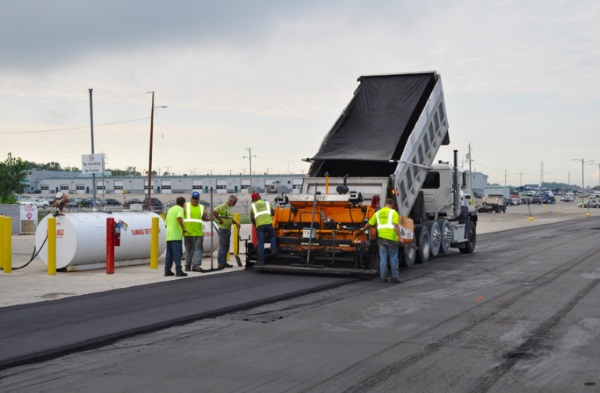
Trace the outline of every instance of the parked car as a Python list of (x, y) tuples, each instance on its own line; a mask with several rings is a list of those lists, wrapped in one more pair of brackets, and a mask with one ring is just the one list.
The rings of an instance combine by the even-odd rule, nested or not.
[(42, 198), (25, 198), (19, 200), (19, 204), (28, 205), (34, 205), (40, 208), (44, 208), (45, 209), (49, 207), (50, 205), (48, 201)]
[(121, 204), (117, 199), (109, 198), (105, 200), (106, 205), (109, 206), (121, 206)]
[(519, 196), (515, 195), (511, 195), (509, 199), (511, 200), (511, 204), (514, 205), (520, 205), (521, 203), (521, 198)]
[[(600, 208), (600, 200), (596, 199), (591, 199), (586, 202), (583, 203), (583, 207), (586, 208), (590, 207), (591, 208)], [(578, 208), (580, 204), (578, 204)]]
[(139, 199), (135, 198), (129, 200), (126, 200), (124, 203), (124, 207), (130, 207), (131, 204), (141, 204), (144, 202)]
[[(82, 207), (88, 208), (93, 207), (93, 199), (89, 198), (84, 198), (86, 199), (82, 199), (79, 203), (79, 206)], [(101, 207), (106, 206), (106, 203), (101, 199), (96, 198), (96, 207)]]
[[(152, 211), (159, 214), (163, 212), (164, 210), (164, 206), (162, 202), (157, 198), (151, 198), (151, 203)], [(148, 200), (146, 197), (142, 203), (145, 209), (146, 209), (148, 204)]]
[(531, 199), (529, 203), (532, 204), (537, 204), (539, 205), (543, 203), (543, 201), (540, 196), (533, 196), (529, 198)]
[(521, 197), (521, 204), (531, 204), (531, 201), (532, 197), (524, 196), (525, 197)]
[(570, 195), (563, 195), (560, 197), (560, 201), (565, 202), (573, 202), (575, 200), (574, 196)]
[(85, 199), (81, 199), (78, 203), (78, 206), (86, 208), (89, 208), (93, 206), (93, 204), (92, 199), (87, 198), (83, 198)]
[(70, 198), (68, 202), (67, 203), (66, 207), (71, 208), (75, 208), (79, 206), (79, 204), (80, 200), (76, 198)]

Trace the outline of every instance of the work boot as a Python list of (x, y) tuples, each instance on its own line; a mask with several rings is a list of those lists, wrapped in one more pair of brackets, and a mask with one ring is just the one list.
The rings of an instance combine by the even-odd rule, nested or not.
[(193, 269), (194, 272), (203, 272), (201, 273), (205, 272), (203, 268), (199, 266), (194, 266)]
[(223, 265), (225, 268), (232, 268), (233, 266), (232, 264), (226, 263)]
[(182, 271), (179, 272), (178, 272), (174, 275), (177, 277), (186, 277), (189, 275)]
[(191, 266), (189, 265), (185, 265), (185, 271), (188, 272), (191, 270)]
[(170, 276), (174, 276), (175, 274), (171, 271), (165, 271), (164, 277), (165, 275), (165, 277)]
[(391, 278), (390, 283), (401, 283), (402, 281), (398, 278)]

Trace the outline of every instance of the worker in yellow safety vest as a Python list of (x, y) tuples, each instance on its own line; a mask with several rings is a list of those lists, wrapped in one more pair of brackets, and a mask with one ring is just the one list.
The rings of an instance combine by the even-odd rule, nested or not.
[(392, 275), (390, 281), (392, 283), (397, 283), (401, 282), (399, 278), (398, 260), (400, 236), (399, 215), (394, 209), (394, 203), (393, 199), (389, 198), (385, 202), (385, 206), (381, 209), (377, 211), (363, 227), (362, 230), (365, 230), (371, 227), (377, 226), (378, 236), (378, 243), (380, 262), (380, 277), (382, 282), (387, 282), (388, 269), (387, 268), (387, 262), (389, 257)]
[(251, 196), (253, 202), (250, 217), (252, 222), (256, 227), (258, 239), (258, 265), (264, 265), (265, 261), (265, 254), (264, 249), (265, 235), (269, 237), (271, 248), (271, 255), (277, 255), (277, 248), (276, 239), (273, 226), (273, 221), (272, 216), (274, 215), (274, 211), (269, 203), (269, 202), (262, 200), (259, 193), (253, 193)]
[[(184, 206), (184, 228), (185, 226), (184, 240), (186, 252), (185, 263), (185, 270), (188, 271), (192, 270), (196, 272), (204, 272), (201, 266), (203, 254), (203, 242), (204, 238), (203, 225), (202, 221), (212, 221), (213, 219), (208, 215), (204, 206), (200, 203), (200, 196), (199, 192), (195, 191), (191, 195), (191, 202), (186, 202)], [(192, 260), (194, 266), (192, 267)]]

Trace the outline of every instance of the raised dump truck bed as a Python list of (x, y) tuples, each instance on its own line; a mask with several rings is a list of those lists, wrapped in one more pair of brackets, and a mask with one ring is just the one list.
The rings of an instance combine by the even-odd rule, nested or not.
[[(449, 167), (431, 171), (434, 159), (441, 145), (449, 143), (448, 125), (440, 76), (434, 72), (390, 75), (362, 76), (351, 100), (324, 139), (317, 154), (311, 160), (312, 164), (308, 175), (304, 180), (301, 195), (281, 196), (278, 200), (274, 223), (280, 253), (267, 259), (264, 266), (257, 266), (257, 270), (280, 271), (308, 268), (312, 271), (334, 274), (338, 271), (376, 273), (380, 267), (375, 230), (359, 231), (365, 222), (374, 214), (386, 198), (394, 198), (401, 219), (403, 254), (403, 264), (410, 266), (416, 261), (426, 262), (430, 255), (445, 252), (452, 246), (458, 246), (464, 252), (472, 252), (475, 242), (476, 212), (459, 205), (458, 173)], [(251, 245), (248, 252), (247, 263), (256, 262), (256, 252)], [(427, 193), (421, 190), (426, 182)]]

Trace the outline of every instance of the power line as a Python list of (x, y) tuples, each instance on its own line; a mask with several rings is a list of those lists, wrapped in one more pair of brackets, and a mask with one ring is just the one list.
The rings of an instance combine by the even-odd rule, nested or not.
[[(1, 135), (16, 134), (42, 133), (54, 132), (69, 131), (89, 128), (89, 124), (88, 126), (81, 126), (68, 128), (44, 130), (24, 131), (0, 132)], [(149, 117), (144, 117), (146, 118), (142, 118), (127, 120), (118, 122), (99, 124), (101, 125), (94, 125), (94, 127), (98, 127), (107, 126), (126, 123), (130, 122), (134, 122), (149, 119)]]
[[(64, 106), (85, 103), (89, 102), (86, 100), (78, 100), (72, 101), (53, 103), (41, 104), (20, 105), (0, 106), (0, 109), (30, 108), (42, 107), (59, 106)], [(99, 100), (102, 101), (106, 101), (143, 95), (148, 93), (131, 93), (133, 94), (119, 95), (121, 96), (100, 97)], [(34, 97), (37, 99), (44, 97)]]

